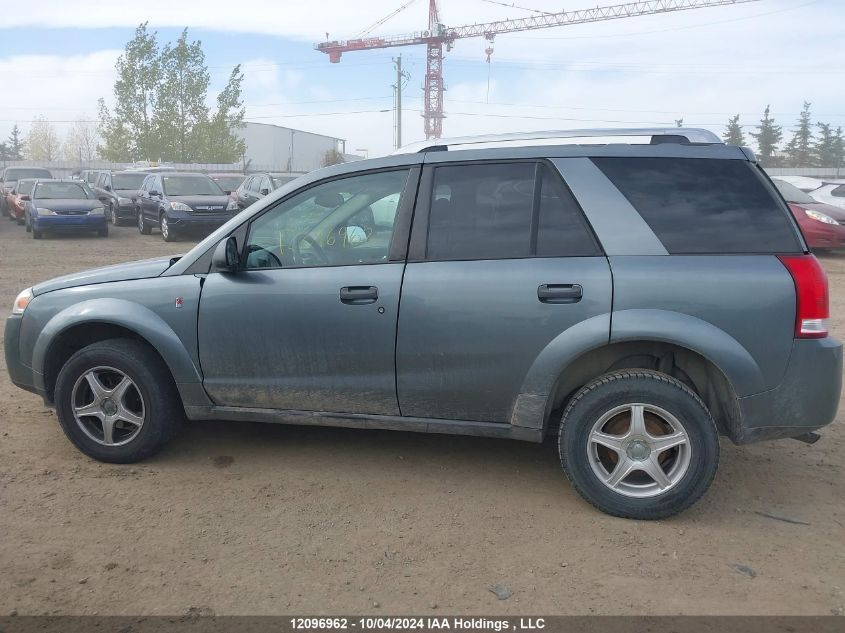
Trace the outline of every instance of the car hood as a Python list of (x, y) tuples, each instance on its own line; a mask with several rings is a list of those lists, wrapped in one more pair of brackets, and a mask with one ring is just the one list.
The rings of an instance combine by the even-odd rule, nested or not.
[(33, 287), (33, 294), (37, 295), (52, 291), (85, 285), (150, 278), (159, 276), (180, 258), (176, 256), (143, 260), (93, 269), (51, 279), (41, 283)]
[(818, 202), (820, 203), (792, 203), (799, 207), (816, 211), (827, 215), (836, 220), (841, 224), (845, 224), (845, 210), (829, 204)]
[(231, 198), (224, 194), (222, 195), (203, 195), (181, 196), (168, 196), (168, 200), (172, 201), (181, 202), (195, 209), (198, 207), (213, 207), (217, 211), (225, 210)]
[(96, 199), (35, 199), (36, 207), (49, 209), (55, 212), (85, 211), (89, 211), (94, 208), (103, 206), (102, 202)]

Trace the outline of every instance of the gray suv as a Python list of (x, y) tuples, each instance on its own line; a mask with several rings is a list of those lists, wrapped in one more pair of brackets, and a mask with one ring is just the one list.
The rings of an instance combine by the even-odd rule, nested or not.
[(325, 168), (284, 186), (218, 229), (185, 255), (108, 267), (49, 280), (19, 294), (5, 328), (6, 362), (13, 382), (54, 406), (63, 431), (82, 452), (98, 460), (124, 463), (144, 459), (163, 447), (183, 418), (320, 425), (473, 435), (539, 442), (556, 433), (562, 468), (577, 491), (601, 510), (619, 516), (646, 519), (666, 517), (691, 506), (711, 485), (719, 460), (719, 435), (738, 443), (795, 436), (808, 441), (836, 416), (841, 384), (841, 344), (827, 335), (827, 280), (779, 194), (747, 149), (725, 145), (706, 130), (674, 129), (558, 133), (429, 141), (392, 156)]

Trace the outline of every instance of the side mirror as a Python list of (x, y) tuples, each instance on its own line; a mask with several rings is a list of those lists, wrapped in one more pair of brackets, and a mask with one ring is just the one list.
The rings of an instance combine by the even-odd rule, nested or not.
[(212, 268), (219, 272), (237, 272), (240, 262), (240, 257), (238, 249), (237, 240), (233, 235), (219, 243), (214, 252), (212, 258)]
[(112, 186), (107, 184), (104, 187), (105, 190), (111, 192), (112, 190)]
[(354, 246), (368, 242), (368, 236), (364, 228), (355, 225), (345, 227), (345, 240), (346, 244)]
[(269, 189), (265, 188), (264, 188), (259, 191), (260, 195), (265, 196), (269, 195), (270, 191)]
[(232, 193), (232, 191), (230, 190), (224, 190), (224, 192), (226, 196), (230, 196)]
[(158, 197), (161, 195), (160, 192), (154, 190), (150, 190), (149, 192), (149, 196), (152, 197)]
[(27, 201), (27, 202), (31, 201), (31, 196), (26, 194), (22, 195), (21, 194), (20, 199), (23, 201)]

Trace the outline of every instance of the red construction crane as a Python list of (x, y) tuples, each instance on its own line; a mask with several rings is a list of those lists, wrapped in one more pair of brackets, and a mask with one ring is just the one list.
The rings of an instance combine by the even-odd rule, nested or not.
[[(529, 17), (454, 27), (448, 27), (441, 23), (438, 12), (437, 0), (429, 0), (429, 23), (426, 31), (403, 35), (376, 37), (367, 37), (338, 41), (327, 41), (315, 44), (316, 49), (327, 54), (331, 63), (339, 63), (344, 52), (378, 49), (415, 45), (427, 45), (427, 65), (424, 83), (424, 123), (426, 138), (439, 138), (442, 132), (444, 83), (442, 70), (443, 48), (450, 51), (457, 39), (484, 36), (490, 43), (499, 34), (570, 25), (703, 8), (754, 2), (759, 0), (647, 0), (587, 9), (549, 13), (540, 11)], [(379, 26), (411, 4), (410, 0), (371, 27), (367, 32)], [(488, 61), (493, 49), (487, 48)]]

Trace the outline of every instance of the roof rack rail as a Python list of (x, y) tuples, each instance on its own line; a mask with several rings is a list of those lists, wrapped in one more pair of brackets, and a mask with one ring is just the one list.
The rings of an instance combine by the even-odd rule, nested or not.
[(722, 140), (711, 131), (699, 128), (631, 128), (609, 129), (589, 129), (525, 132), (433, 139), (412, 143), (395, 150), (392, 154), (402, 154), (432, 151), (441, 151), (465, 149), (483, 149), (497, 147), (581, 144), (587, 145), (604, 144), (658, 144), (662, 143), (703, 144), (721, 144)]

